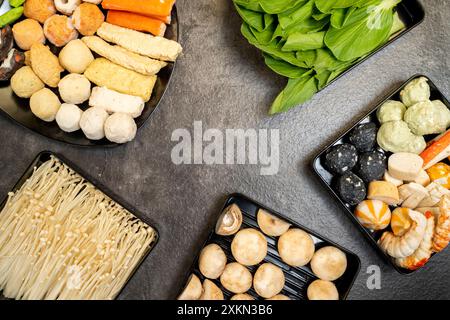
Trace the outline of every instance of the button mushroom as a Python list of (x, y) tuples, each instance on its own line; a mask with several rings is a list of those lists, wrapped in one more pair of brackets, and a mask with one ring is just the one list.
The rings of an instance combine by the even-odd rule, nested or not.
[(278, 243), (278, 251), (280, 256), (283, 261), (291, 266), (299, 267), (308, 264), (314, 255), (315, 249), (314, 241), (310, 235), (304, 231), (300, 229), (290, 229), (279, 238)]
[(209, 279), (205, 279), (203, 283), (203, 292), (199, 300), (224, 300), (224, 298), (222, 290), (214, 283), (210, 280)]
[(308, 287), (307, 291), (307, 295), (309, 300), (339, 300), (339, 294), (336, 287), (333, 282), (322, 280), (314, 280)]
[(260, 228), (266, 235), (275, 237), (280, 236), (287, 231), (289, 230), (290, 224), (274, 216), (263, 209), (259, 209), (257, 216), (257, 221)]
[(229, 300), (234, 300), (239, 301), (237, 300), (243, 301), (247, 300), (250, 301), (255, 300), (252, 296), (246, 293), (240, 293), (242, 294), (237, 294), (230, 298), (232, 299)]
[(23, 66), (25, 62), (25, 57), (23, 53), (15, 49), (11, 49), (7, 55), (7, 56), (3, 61), (0, 66), (0, 81), (8, 80), (13, 76), (15, 72)]
[(226, 256), (223, 250), (216, 244), (210, 244), (203, 248), (200, 254), (199, 261), (199, 268), (202, 274), (206, 277), (210, 279), (216, 279), (220, 277), (224, 270), (227, 262)]
[(337, 248), (331, 246), (327, 246), (320, 249), (315, 253), (311, 261), (311, 268), (316, 276), (323, 280), (333, 281), (341, 277), (345, 272), (347, 268), (347, 262), (346, 255), (342, 251)]
[(254, 288), (258, 295), (264, 298), (269, 298), (273, 297), (281, 292), (284, 287), (285, 283), (285, 277), (282, 269), (270, 263), (264, 263), (259, 267), (254, 276), (254, 280), (253, 282)]
[(291, 300), (288, 296), (281, 294), (279, 294), (271, 298), (265, 299), (268, 300)]
[(240, 231), (236, 234), (231, 244), (231, 248), (232, 254), (236, 261), (246, 266), (250, 266), (255, 265), (259, 263), (266, 257), (267, 253), (267, 241), (264, 235), (259, 231), (255, 229), (248, 228)]
[(227, 265), (220, 278), (221, 283), (225, 289), (234, 293), (244, 293), (248, 291), (251, 287), (252, 283), (252, 276), (249, 270), (245, 267), (237, 262), (234, 262)]
[(181, 294), (177, 299), (180, 300), (198, 300), (202, 294), (203, 292), (203, 287), (201, 282), (199, 278), (194, 274), (192, 274), (189, 279), (186, 286)]
[(223, 236), (227, 236), (232, 235), (238, 232), (242, 224), (243, 219), (241, 211), (237, 204), (232, 204), (226, 208), (221, 215), (218, 220), (215, 230), (216, 234)]

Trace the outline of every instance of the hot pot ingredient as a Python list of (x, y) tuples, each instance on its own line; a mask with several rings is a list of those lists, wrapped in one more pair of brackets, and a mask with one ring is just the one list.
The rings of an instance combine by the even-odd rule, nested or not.
[(254, 288), (258, 295), (264, 298), (270, 298), (280, 293), (284, 287), (285, 283), (285, 277), (283, 271), (278, 267), (270, 263), (263, 263), (257, 270), (254, 276), (253, 283)]
[(243, 219), (241, 210), (237, 204), (232, 204), (225, 208), (218, 220), (216, 224), (215, 231), (217, 235), (227, 236), (232, 235), (238, 232), (242, 224)]
[(56, 14), (56, 10), (53, 0), (27, 0), (24, 5), (24, 15), (29, 18), (39, 21), (43, 25), (47, 19)]
[(80, 121), (80, 126), (83, 132), (88, 139), (95, 140), (100, 140), (105, 137), (104, 126), (106, 121), (109, 116), (107, 112), (100, 108), (93, 107), (86, 110), (83, 114)]
[(225, 269), (220, 277), (220, 281), (224, 288), (231, 292), (239, 294), (240, 293), (245, 293), (251, 288), (252, 284), (252, 279), (253, 279), (252, 275), (248, 269), (240, 264), (235, 262), (226, 265)]
[(280, 236), (285, 233), (289, 229), (291, 225), (285, 221), (281, 219), (274, 216), (263, 209), (259, 209), (257, 215), (257, 220), (259, 228), (268, 236), (276, 237)]
[(209, 279), (205, 279), (203, 283), (203, 292), (199, 299), (200, 300), (224, 300), (224, 298), (222, 290), (215, 284), (210, 280)]
[(378, 129), (375, 123), (365, 123), (359, 125), (351, 131), (349, 139), (352, 144), (360, 152), (368, 152), (372, 150), (375, 146), (376, 142), (376, 138)]
[(31, 54), (31, 66), (33, 70), (36, 74), (44, 83), (50, 87), (55, 88), (57, 87), (60, 81), (60, 75), (64, 70), (61, 66), (57, 57), (52, 53), (48, 47), (43, 45), (44, 44), (36, 43), (31, 47), (30, 56)]
[(104, 129), (106, 138), (110, 141), (116, 143), (121, 144), (129, 142), (133, 140), (136, 136), (137, 130), (137, 126), (133, 118), (129, 114), (123, 113), (114, 113), (107, 118)]
[(25, 66), (20, 69), (12, 76), (11, 81), (11, 87), (14, 93), (21, 98), (29, 98), (36, 92), (44, 88), (46, 86), (33, 71), (31, 67)]
[(56, 116), (56, 121), (61, 130), (65, 132), (72, 132), (76, 131), (80, 129), (80, 125), (79, 125), (83, 112), (79, 107), (73, 104), (69, 104), (63, 103), (60, 108)]
[(83, 75), (77, 74), (69, 74), (59, 81), (58, 87), (60, 95), (63, 101), (70, 104), (81, 104), (89, 99), (91, 92), (91, 84), (87, 78)]
[(388, 227), (391, 219), (391, 212), (387, 204), (379, 200), (364, 200), (357, 206), (355, 211), (355, 215), (361, 224), (366, 228), (373, 230), (382, 230)]
[(440, 134), (446, 131), (447, 128), (450, 124), (450, 110), (440, 101), (425, 101), (423, 102), (419, 102), (408, 108), (404, 116), (404, 120), (414, 134), (419, 135)]
[(140, 117), (145, 106), (144, 100), (140, 97), (123, 94), (109, 89), (105, 87), (94, 87), (92, 90), (91, 95), (89, 99), (89, 106), (94, 107), (98, 107), (103, 109), (111, 114), (116, 113), (124, 113), (129, 115), (134, 118)]
[(188, 280), (187, 284), (183, 291), (177, 299), (178, 300), (198, 300), (202, 294), (203, 293), (203, 289), (202, 284), (199, 278), (194, 274), (192, 274)]
[(398, 101), (390, 100), (389, 100), (383, 104), (377, 111), (377, 117), (380, 123), (383, 124), (387, 122), (394, 121), (402, 121), (407, 108), (404, 104)]
[(385, 172), (386, 168), (386, 157), (384, 154), (377, 151), (370, 151), (372, 152), (367, 152), (360, 155), (358, 163), (355, 169), (356, 174), (366, 183), (369, 183), (375, 180), (381, 180)]
[[(80, 300), (91, 299), (95, 300), (114, 299), (121, 290), (140, 261), (156, 239), (156, 233), (152, 228), (137, 219), (129, 212), (110, 199), (53, 156), (52, 159), (39, 166), (32, 175), (17, 192), (10, 193), (7, 202), (0, 215), (0, 256), (9, 258), (0, 260), (1, 279), (0, 289), (7, 298), (34, 300), (41, 299)], [(68, 284), (74, 271), (82, 274), (78, 289), (71, 288)]]
[(341, 277), (345, 272), (347, 268), (347, 259), (345, 254), (339, 249), (331, 246), (327, 246), (320, 249), (315, 253), (311, 261), (311, 268), (315, 275), (321, 279), (329, 281), (333, 281)]
[(244, 293), (240, 293), (242, 294), (237, 294), (233, 296), (232, 296), (230, 300), (242, 301), (249, 300), (247, 301), (251, 301), (255, 300), (251, 295)]
[(30, 106), (31, 110), (35, 116), (42, 120), (47, 122), (51, 122), (55, 120), (56, 115), (60, 108), (61, 104), (57, 95), (47, 88), (43, 88), (32, 95), (30, 99)]
[(307, 291), (307, 295), (309, 300), (339, 300), (339, 294), (335, 285), (333, 282), (318, 279), (312, 282), (308, 287)]
[(211, 244), (202, 249), (199, 259), (199, 268), (202, 274), (206, 277), (210, 279), (216, 279), (220, 277), (224, 270), (227, 262), (226, 256), (223, 250), (216, 244)]
[(58, 11), (66, 15), (71, 16), (77, 7), (81, 4), (81, 0), (54, 0), (54, 3), (57, 10)]
[(290, 229), (279, 238), (278, 243), (278, 251), (281, 258), (284, 262), (292, 266), (298, 267), (303, 266), (309, 263), (313, 256), (315, 251), (315, 247), (314, 242), (312, 238), (309, 234), (304, 231), (300, 229)]
[(231, 244), (231, 248), (233, 256), (236, 260), (238, 262), (246, 266), (250, 266), (255, 265), (259, 263), (266, 257), (267, 253), (267, 241), (264, 235), (260, 231), (253, 229), (248, 228), (240, 231), (236, 234)]
[(406, 122), (402, 121), (392, 121), (383, 124), (380, 128), (377, 135), (377, 141), (380, 146), (383, 150), (393, 152), (391, 153), (406, 152), (418, 154), (422, 152), (426, 147), (425, 139), (421, 136), (414, 135), (411, 131)]
[(41, 43), (41, 44), (45, 43), (45, 38), (43, 29), (40, 24), (36, 20), (30, 19), (27, 19), (15, 24), (12, 29), (14, 37), (15, 42), (21, 49), (26, 51), (31, 49), (32, 45), (35, 43)]
[(59, 55), (59, 62), (68, 72), (73, 73), (83, 74), (90, 64), (94, 61), (94, 57), (89, 48), (85, 45), (83, 41), (77, 39), (69, 42), (61, 51)]
[(338, 193), (345, 202), (351, 205), (356, 205), (362, 201), (366, 198), (366, 188), (363, 180), (353, 173), (351, 172), (347, 172), (338, 178), (335, 187)]
[(76, 39), (78, 36), (78, 32), (74, 27), (71, 19), (64, 15), (53, 15), (45, 21), (44, 26), (44, 32), (45, 36), (51, 43), (57, 47), (62, 47), (71, 41)]
[(400, 97), (404, 105), (409, 108), (415, 104), (420, 102), (424, 102), (430, 99), (430, 88), (428, 84), (428, 80), (423, 77), (415, 79), (408, 83), (405, 87), (400, 93)]
[(342, 144), (331, 147), (325, 156), (325, 164), (333, 173), (338, 174), (343, 174), (348, 171), (352, 170), (356, 164), (358, 160), (358, 154), (357, 150), (354, 145), (346, 144)]
[(82, 35), (86, 36), (90, 36), (94, 35), (101, 25), (104, 22), (105, 18), (99, 7), (97, 5), (89, 3), (83, 3), (75, 9), (72, 18), (72, 22), (75, 27)]

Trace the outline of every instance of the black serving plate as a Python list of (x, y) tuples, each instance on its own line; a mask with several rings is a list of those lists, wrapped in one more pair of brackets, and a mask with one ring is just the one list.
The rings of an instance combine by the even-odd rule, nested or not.
[[(12, 91), (9, 81), (0, 82), (0, 113), (5, 115), (16, 123), (48, 138), (74, 145), (88, 147), (113, 147), (119, 145), (111, 142), (106, 139), (96, 141), (86, 138), (81, 129), (73, 133), (67, 133), (61, 130), (55, 121), (49, 123), (45, 122), (34, 116), (29, 107), (29, 99), (22, 99), (16, 96)], [(158, 73), (158, 77), (150, 100), (146, 104), (143, 112), (141, 116), (135, 119), (138, 129), (142, 127), (159, 105), (169, 85), (176, 63), (169, 63), (169, 64)], [(176, 6), (173, 7), (172, 14), (172, 23), (167, 26), (165, 37), (171, 40), (178, 41), (179, 37), (179, 31), (178, 18)], [(59, 53), (60, 49), (50, 46), (55, 55)], [(79, 106), (85, 111), (88, 107), (87, 102)], [(62, 77), (68, 74), (64, 73)]]
[[(65, 158), (61, 155), (48, 151), (43, 151), (35, 158), (15, 185), (10, 191), (15, 192), (20, 189), (27, 179), (31, 177), (35, 169), (47, 161), (53, 156), (68, 166), (78, 174), (85, 180), (90, 183), (101, 192), (128, 211), (137, 218), (154, 229), (156, 234), (154, 242), (150, 244), (146, 252), (133, 271), (121, 291), (123, 291), (139, 267), (157, 244), (159, 240), (159, 233), (154, 222), (149, 220), (146, 216), (139, 212), (118, 196), (99, 183), (93, 180), (88, 174)], [(7, 194), (0, 203), (0, 214), (3, 209), (9, 196)], [(0, 300), (3, 298), (0, 290)]]
[(396, 10), (398, 13), (400, 18), (404, 23), (406, 27), (403, 31), (397, 34), (393, 37), (386, 43), (368, 55), (352, 66), (330, 82), (323, 89), (339, 79), (356, 67), (364, 62), (388, 46), (395, 41), (409, 32), (423, 22), (425, 16), (425, 12), (423, 7), (418, 0), (404, 0), (396, 6)]
[[(383, 232), (390, 229), (375, 231), (365, 228), (359, 221), (353, 213), (356, 207), (348, 204), (343, 200), (333, 187), (333, 184), (335, 176), (327, 170), (324, 164), (324, 157), (327, 151), (333, 146), (347, 142), (350, 142), (348, 138), (351, 131), (358, 125), (363, 123), (372, 122), (376, 123), (379, 127), (379, 123), (376, 114), (378, 109), (388, 100), (395, 100), (400, 101), (399, 95), (401, 90), (411, 81), (419, 77), (426, 77), (431, 90), (431, 100), (441, 100), (450, 110), (450, 102), (439, 90), (436, 86), (427, 76), (419, 75), (415, 75), (402, 85), (391, 92), (373, 109), (348, 129), (336, 140), (323, 149), (314, 159), (312, 163), (313, 170), (325, 186), (328, 189), (341, 205), (346, 213), (376, 249), (380, 255), (387, 259), (398, 272), (405, 275), (410, 274), (416, 271), (406, 269), (398, 267), (394, 262), (394, 260), (381, 249), (377, 242), (380, 238)], [(377, 145), (377, 151), (384, 153), (388, 158), (391, 153), (386, 152)], [(431, 140), (435, 136), (425, 136), (425, 140), (427, 141)], [(447, 159), (443, 162), (450, 164)]]
[[(241, 229), (250, 228), (259, 229), (257, 221), (257, 213), (259, 209), (263, 209), (272, 214), (290, 223), (292, 227), (302, 229), (311, 235), (316, 246), (316, 250), (325, 246), (333, 246), (340, 249), (346, 254), (348, 267), (343, 276), (342, 276), (334, 282), (338, 290), (340, 299), (345, 300), (360, 270), (360, 260), (358, 256), (333, 242), (322, 237), (316, 233), (255, 201), (241, 194), (231, 194), (224, 204), (223, 209), (232, 204), (238, 205), (242, 212), (243, 216), (243, 223)], [(317, 279), (308, 265), (303, 267), (291, 267), (282, 261), (277, 252), (277, 238), (265, 235), (268, 243), (268, 253), (265, 259), (259, 265), (247, 267), (253, 275), (259, 266), (264, 263), (269, 262), (281, 268), (285, 274), (286, 282), (285, 286), (281, 293), (289, 297), (294, 300), (307, 300), (307, 288), (311, 282)], [(204, 245), (199, 251), (190, 271), (186, 275), (179, 291), (181, 294), (191, 274), (195, 274), (203, 281), (205, 278), (198, 269), (198, 261), (201, 250), (208, 244), (215, 243), (219, 245), (224, 251), (227, 256), (228, 263), (235, 261), (231, 252), (231, 245), (234, 235), (225, 237), (217, 235), (213, 228)], [(221, 285), (220, 280), (211, 280), (223, 291), (225, 299), (230, 299), (234, 294), (228, 291)], [(252, 287), (247, 293), (251, 295), (256, 299), (261, 299)], [(218, 216), (219, 217), (223, 210), (222, 209)]]

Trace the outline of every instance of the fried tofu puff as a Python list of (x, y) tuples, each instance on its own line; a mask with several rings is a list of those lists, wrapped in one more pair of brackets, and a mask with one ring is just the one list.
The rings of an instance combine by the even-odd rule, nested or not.
[(36, 74), (44, 83), (50, 87), (55, 88), (57, 87), (60, 80), (60, 75), (64, 70), (59, 63), (58, 59), (50, 50), (47, 46), (38, 43), (33, 45), (30, 50), (31, 64), (33, 70)]

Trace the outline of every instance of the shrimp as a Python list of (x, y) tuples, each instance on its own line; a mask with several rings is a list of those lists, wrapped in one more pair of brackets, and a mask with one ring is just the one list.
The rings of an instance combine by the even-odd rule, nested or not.
[(382, 236), (379, 241), (379, 244), (384, 251), (388, 253), (391, 257), (396, 258), (405, 258), (413, 254), (419, 247), (424, 237), (426, 229), (427, 224), (427, 220), (423, 214), (415, 211), (411, 211), (409, 215), (412, 220), (411, 228), (402, 236), (395, 236), (391, 231), (384, 232)]
[(425, 214), (426, 220), (427, 218), (427, 223), (424, 237), (418, 248), (412, 255), (405, 258), (399, 258), (395, 260), (396, 264), (401, 267), (411, 270), (415, 270), (420, 268), (426, 264), (430, 258), (432, 254), (432, 241), (434, 233), (435, 224), (435, 220), (433, 215), (429, 210)]
[(437, 218), (436, 226), (434, 236), (432, 241), (433, 245), (433, 252), (439, 252), (446, 248), (449, 243), (450, 239), (450, 198), (447, 194), (441, 198), (439, 205), (440, 214)]

